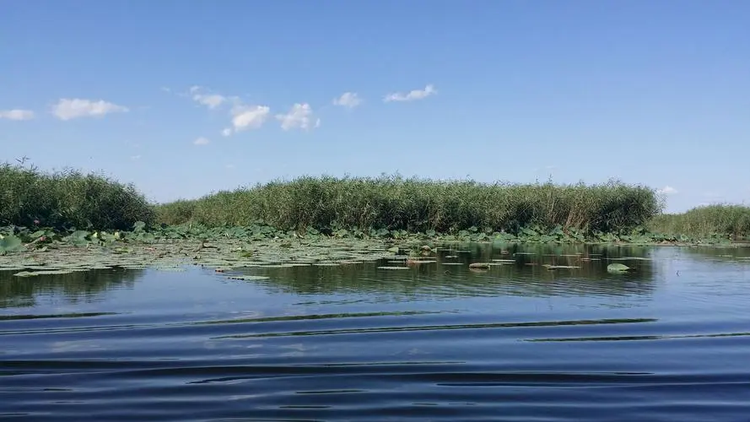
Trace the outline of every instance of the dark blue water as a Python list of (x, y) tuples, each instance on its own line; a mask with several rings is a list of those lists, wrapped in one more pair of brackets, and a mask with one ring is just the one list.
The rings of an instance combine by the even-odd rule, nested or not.
[[(111, 270), (21, 279), (0, 272), (0, 419), (27, 421), (157, 421), (420, 420), (473, 421), (750, 421), (750, 253), (747, 249), (635, 248), (519, 249), (515, 255), (477, 246), (461, 252), (442, 252), (437, 262), (405, 270), (379, 270), (376, 266), (394, 263), (357, 264), (338, 267), (252, 268), (241, 272), (270, 276), (266, 281), (236, 281), (208, 269), (192, 268), (185, 272), (146, 270)], [(486, 271), (470, 271), (466, 263), (494, 259), (516, 260)], [(619, 261), (636, 269), (628, 274), (607, 274), (606, 264)], [(581, 268), (547, 270), (544, 263)], [(610, 261), (619, 256), (650, 258)]]

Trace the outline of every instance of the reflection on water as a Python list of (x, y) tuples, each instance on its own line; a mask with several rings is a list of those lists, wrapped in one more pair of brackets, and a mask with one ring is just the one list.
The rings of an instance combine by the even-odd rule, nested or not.
[(133, 288), (133, 283), (143, 275), (143, 270), (131, 270), (113, 269), (111, 270), (96, 270), (63, 274), (48, 275), (43, 277), (27, 278), (12, 276), (19, 270), (7, 271), (0, 271), (0, 308), (15, 307), (34, 307), (40, 299), (55, 300), (62, 300), (72, 304), (82, 301), (90, 302), (102, 297), (110, 289)]
[[(654, 272), (649, 249), (644, 247), (580, 246), (513, 245), (508, 247), (494, 247), (490, 245), (470, 244), (439, 250), (434, 263), (421, 264), (409, 270), (399, 271), (378, 269), (379, 265), (406, 266), (404, 259), (378, 264), (355, 264), (331, 267), (327, 266), (298, 266), (286, 268), (248, 269), (243, 273), (270, 276), (269, 280), (260, 283), (280, 292), (307, 295), (361, 293), (388, 295), (388, 300), (409, 300), (463, 296), (494, 296), (499, 295), (532, 296), (581, 295), (590, 296), (647, 295), (654, 287)], [(624, 274), (609, 274), (606, 266), (614, 261), (627, 264), (634, 271)], [(471, 262), (486, 262), (494, 264), (489, 270), (475, 270), (468, 268)], [(545, 265), (578, 267), (574, 268), (549, 269)]]
[[(260, 281), (231, 280), (209, 269), (194, 268), (182, 273), (118, 269), (19, 279), (0, 271), (0, 418), (25, 421), (90, 420), (208, 421), (247, 420), (370, 420), (707, 421), (742, 421), (750, 414), (750, 370), (746, 364), (750, 349), (750, 254), (747, 249), (649, 248), (588, 246), (493, 246), (472, 244), (440, 250), (434, 262), (400, 270), (382, 270), (378, 266), (406, 266), (405, 261), (282, 268), (247, 268), (237, 272), (270, 277)], [(634, 268), (628, 274), (609, 274), (605, 267), (615, 261)], [(470, 262), (495, 262), (487, 271), (469, 270)], [(550, 269), (546, 265), (577, 267)]]

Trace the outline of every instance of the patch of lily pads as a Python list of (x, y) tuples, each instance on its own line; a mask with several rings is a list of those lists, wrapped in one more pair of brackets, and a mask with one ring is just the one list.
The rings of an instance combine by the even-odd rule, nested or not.
[[(512, 243), (534, 242), (547, 243), (567, 243), (571, 234), (560, 229), (548, 233), (538, 228), (526, 228), (516, 235), (469, 230), (450, 235), (390, 232), (382, 230), (368, 236), (338, 230), (331, 237), (314, 232), (285, 232), (260, 224), (248, 227), (210, 228), (190, 225), (147, 229), (143, 223), (136, 223), (130, 231), (92, 231), (72, 229), (63, 233), (50, 230), (15, 227), (0, 228), (0, 271), (11, 271), (19, 277), (62, 274), (81, 271), (122, 269), (127, 270), (152, 269), (162, 271), (182, 271), (191, 264), (224, 273), (244, 268), (264, 269), (306, 267), (338, 267), (385, 261), (379, 268), (385, 270), (406, 270), (425, 265), (469, 266), (473, 270), (487, 270), (492, 267), (515, 264), (522, 255), (535, 255), (535, 252), (519, 252), (486, 262), (462, 263), (457, 259), (471, 253), (462, 242), (491, 242), (503, 248)], [(634, 234), (627, 237), (633, 244), (650, 239), (657, 243), (670, 240), (640, 232), (639, 237)], [(622, 242), (623, 237), (597, 234), (590, 240), (604, 242)], [(612, 263), (606, 269), (614, 273), (628, 272), (630, 268), (622, 264)], [(643, 257), (609, 258), (613, 261), (651, 260)], [(547, 269), (575, 269), (580, 267), (546, 264)], [(598, 260), (591, 254), (580, 258), (581, 262)], [(583, 241), (579, 232), (573, 238)], [(442, 253), (443, 259), (436, 259)]]

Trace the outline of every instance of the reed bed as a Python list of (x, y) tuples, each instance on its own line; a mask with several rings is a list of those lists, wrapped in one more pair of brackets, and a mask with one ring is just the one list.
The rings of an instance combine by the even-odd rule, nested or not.
[(622, 232), (643, 225), (660, 212), (661, 206), (656, 191), (648, 187), (627, 185), (616, 181), (595, 185), (481, 183), (473, 181), (445, 181), (384, 175), (376, 178), (301, 177), (290, 181), (274, 181), (270, 183), (220, 192), (192, 201), (179, 201), (157, 207), (159, 221), (168, 224), (197, 223), (209, 226), (243, 226), (262, 222), (284, 230), (301, 230), (312, 228), (322, 231), (340, 229), (380, 229), (448, 233), (471, 228), (488, 231), (517, 232), (524, 227), (552, 228), (558, 226), (589, 232)]
[(67, 170), (51, 173), (43, 173), (34, 168), (0, 163), (0, 226), (12, 225), (28, 227), (41, 226), (63, 229), (75, 228), (82, 229), (113, 229), (124, 230), (131, 229), (136, 221), (142, 221), (148, 224), (156, 223), (154, 206), (133, 186), (120, 183), (100, 175), (83, 173), (73, 170)]

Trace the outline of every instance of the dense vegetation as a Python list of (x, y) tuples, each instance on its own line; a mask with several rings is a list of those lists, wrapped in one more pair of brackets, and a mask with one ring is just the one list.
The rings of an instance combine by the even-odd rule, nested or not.
[(62, 229), (76, 228), (81, 229), (131, 229), (136, 221), (154, 223), (156, 214), (152, 205), (131, 185), (125, 185), (99, 175), (90, 174), (86, 175), (74, 170), (68, 170), (52, 173), (42, 173), (35, 168), (6, 164), (0, 164), (0, 226), (13, 225), (29, 227), (40, 226)]
[(584, 236), (603, 241), (649, 238), (654, 241), (730, 237), (737, 240), (750, 238), (750, 207), (735, 205), (716, 205), (696, 208), (683, 214), (661, 214), (661, 204), (654, 190), (647, 187), (627, 185), (614, 181), (601, 185), (507, 184), (486, 184), (470, 181), (440, 181), (392, 176), (365, 178), (302, 177), (288, 182), (277, 181), (262, 185), (217, 193), (195, 200), (182, 200), (160, 205), (151, 204), (131, 185), (125, 185), (100, 175), (82, 173), (72, 170), (45, 174), (32, 167), (2, 164), (0, 168), (0, 226), (47, 227), (57, 230), (131, 230), (137, 221), (154, 228), (159, 224), (173, 226), (187, 223), (208, 228), (233, 227), (254, 227), (264, 233), (309, 232), (333, 234), (349, 231), (365, 235), (383, 236), (388, 233), (460, 234), (459, 239), (471, 235), (501, 233), (533, 239), (580, 239)]
[(750, 238), (750, 207), (738, 205), (711, 205), (694, 208), (682, 214), (659, 214), (648, 223), (649, 230), (662, 233), (685, 233), (697, 238), (702, 238), (720, 235), (729, 236), (736, 240)]
[(260, 221), (283, 230), (304, 230), (309, 228), (329, 232), (339, 229), (378, 230), (405, 230), (411, 232), (428, 232), (449, 233), (472, 228), (484, 231), (517, 233), (523, 227), (575, 229), (585, 232), (617, 232), (630, 230), (645, 223), (660, 211), (659, 199), (652, 189), (640, 186), (630, 186), (615, 182), (600, 185), (506, 184), (486, 184), (470, 181), (437, 181), (422, 179), (406, 179), (396, 176), (385, 176), (377, 178), (302, 177), (289, 182), (274, 182), (254, 187), (216, 193), (194, 201), (180, 201), (158, 207), (159, 219), (168, 224), (179, 224), (191, 221), (209, 226), (245, 226)]

